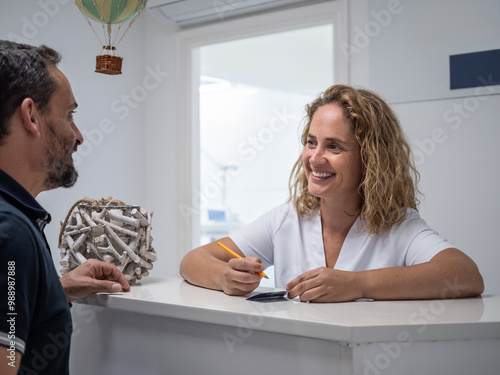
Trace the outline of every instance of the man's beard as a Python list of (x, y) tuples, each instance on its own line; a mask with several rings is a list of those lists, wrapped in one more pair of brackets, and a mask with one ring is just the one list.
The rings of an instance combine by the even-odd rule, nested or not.
[(78, 178), (78, 173), (73, 164), (72, 152), (76, 151), (76, 144), (70, 150), (68, 146), (64, 141), (56, 136), (53, 130), (52, 125), (48, 124), (49, 134), (49, 143), (46, 150), (47, 172), (45, 185), (48, 190), (60, 187), (68, 188), (74, 186)]
[(48, 164), (48, 168), (46, 180), (46, 186), (50, 189), (54, 189), (60, 187), (68, 188), (74, 186), (78, 178), (78, 173), (75, 167), (71, 164), (63, 164), (52, 158), (49, 158)]

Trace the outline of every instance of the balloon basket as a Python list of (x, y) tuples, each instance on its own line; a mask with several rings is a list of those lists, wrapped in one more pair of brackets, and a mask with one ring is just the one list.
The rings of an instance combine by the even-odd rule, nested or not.
[(96, 56), (96, 68), (95, 72), (104, 74), (113, 75), (122, 74), (121, 67), (122, 69), (122, 62), (123, 58), (118, 56), (114, 56), (106, 54)]

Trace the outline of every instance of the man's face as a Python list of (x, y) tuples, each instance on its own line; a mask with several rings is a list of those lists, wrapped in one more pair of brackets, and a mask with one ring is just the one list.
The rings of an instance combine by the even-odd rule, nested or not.
[(49, 71), (53, 76), (57, 83), (57, 88), (51, 98), (48, 106), (43, 115), (44, 122), (42, 131), (46, 139), (44, 161), (44, 167), (47, 171), (45, 185), (47, 190), (62, 187), (70, 187), (74, 185), (78, 177), (78, 173), (75, 168), (73, 163), (72, 154), (83, 141), (83, 137), (76, 126), (73, 120), (73, 115), (77, 105), (69, 82), (62, 72), (54, 67), (49, 67)]

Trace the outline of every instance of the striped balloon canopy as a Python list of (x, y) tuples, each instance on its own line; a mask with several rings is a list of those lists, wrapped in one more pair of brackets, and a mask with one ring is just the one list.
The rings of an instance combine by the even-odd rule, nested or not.
[(141, 12), (144, 8), (147, 0), (74, 0), (76, 4), (81, 11), (85, 15), (94, 20), (104, 24), (119, 24), (131, 20)]

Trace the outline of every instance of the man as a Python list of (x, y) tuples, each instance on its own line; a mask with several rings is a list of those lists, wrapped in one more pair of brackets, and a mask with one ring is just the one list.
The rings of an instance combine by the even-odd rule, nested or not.
[(36, 47), (0, 40), (0, 297), (0, 374), (69, 374), (69, 344), (72, 331), (69, 303), (95, 292), (109, 292), (128, 291), (130, 287), (121, 272), (113, 265), (91, 259), (59, 279), (53, 264), (49, 247), (43, 233), (44, 226), (50, 221), (50, 215), (34, 200), (40, 192), (60, 187), (72, 187), (79, 176), (73, 164), (72, 154), (84, 140), (73, 120), (73, 113), (77, 106), (69, 81), (56, 66), (60, 60), (59, 54), (46, 46)]

